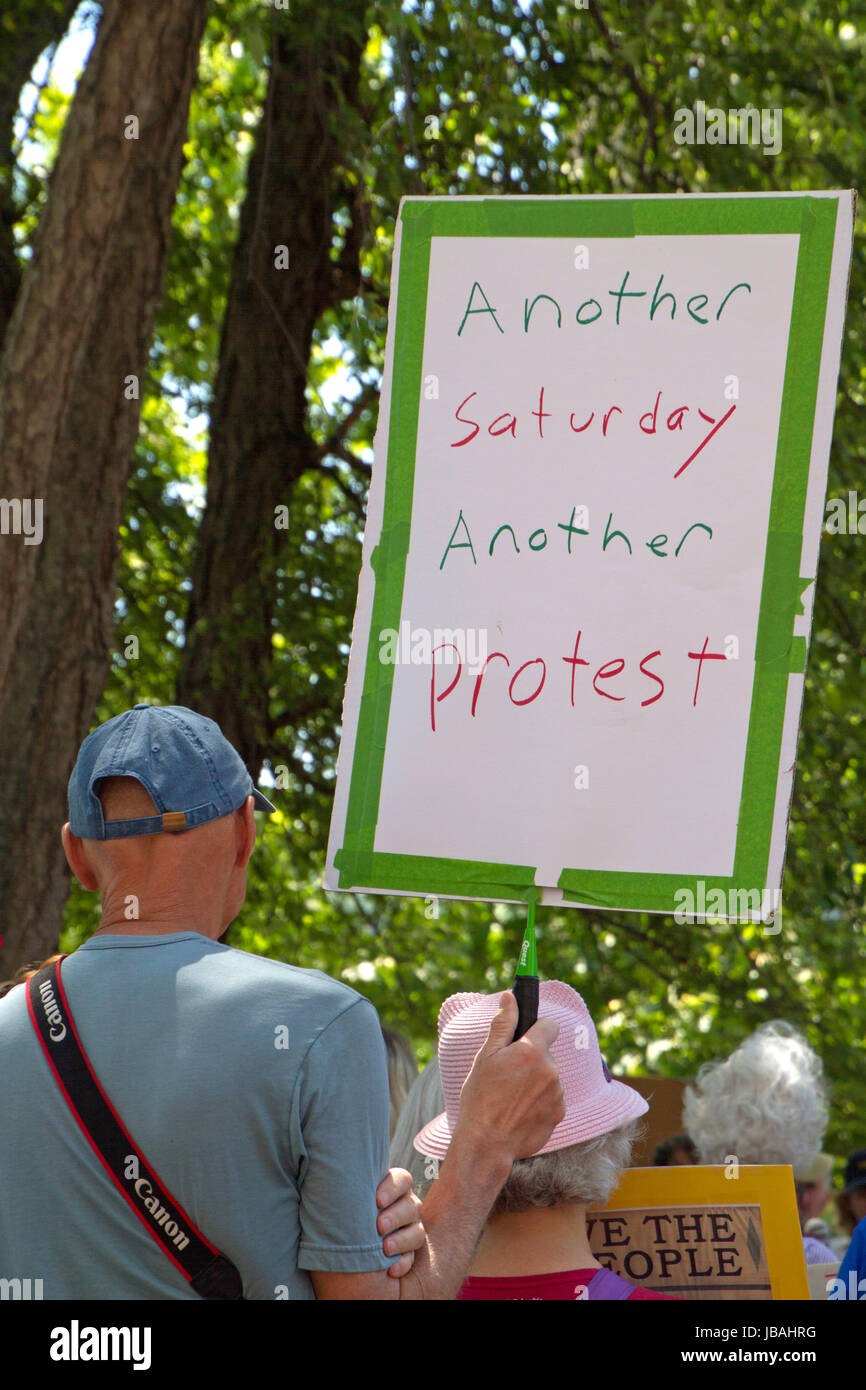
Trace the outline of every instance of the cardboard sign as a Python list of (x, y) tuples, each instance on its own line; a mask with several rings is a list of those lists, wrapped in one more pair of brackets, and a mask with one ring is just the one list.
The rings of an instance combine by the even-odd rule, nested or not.
[(689, 916), (770, 917), (778, 901), (823, 507), (853, 224), (853, 193), (844, 194), (404, 200), (398, 221), (386, 365), (326, 876), (327, 887), (673, 912)]
[(649, 1104), (649, 1111), (643, 1118), (640, 1135), (632, 1148), (632, 1167), (652, 1166), (656, 1148), (665, 1140), (682, 1134), (685, 1128), (682, 1115), (684, 1090), (689, 1083), (689, 1079), (627, 1075), (614, 1078), (636, 1089)]
[(791, 1167), (779, 1166), (741, 1166), (730, 1170), (716, 1166), (628, 1169), (606, 1207), (587, 1213), (589, 1243), (597, 1260), (637, 1285), (684, 1299), (745, 1300), (808, 1299), (810, 1295)]
[(828, 1301), (835, 1288), (835, 1283), (841, 1261), (836, 1261), (807, 1266), (807, 1274), (810, 1292), (811, 1301)]

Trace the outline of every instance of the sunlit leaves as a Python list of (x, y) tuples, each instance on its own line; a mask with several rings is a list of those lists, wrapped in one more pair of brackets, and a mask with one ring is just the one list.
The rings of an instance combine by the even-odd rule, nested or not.
[[(358, 103), (338, 114), (340, 151), (330, 255), (338, 262), (361, 216), (360, 289), (320, 320), (309, 367), (307, 431), (319, 450), (317, 464), (288, 491), (290, 525), (277, 564), (270, 710), (274, 731), (263, 778), (289, 782), (273, 791), (281, 815), (262, 825), (245, 909), (231, 937), (239, 945), (353, 981), (430, 1056), (440, 1000), (453, 990), (508, 987), (524, 918), (514, 907), (379, 897), (326, 896), (319, 888), (330, 812), (368, 472), (383, 361), (395, 216), (405, 194), (579, 193), (774, 190), (863, 186), (866, 92), (861, 76), (866, 27), (825, 0), (706, 5), (659, 0), (647, 9), (621, 0), (587, 11), (559, 0), (514, 5), (501, 0), (450, 0), (372, 5)], [(862, 792), (866, 539), (855, 534), (824, 537), (785, 882), (782, 932), (769, 934), (759, 925), (677, 925), (663, 917), (546, 910), (539, 913), (541, 971), (575, 985), (591, 1007), (610, 1063), (686, 1077), (770, 1017), (787, 1017), (808, 1031), (837, 1083), (832, 1142), (851, 1147), (859, 1140), (864, 1000), (862, 980), (866, 813)], [(273, 14), (260, 5), (233, 1), (213, 6), (193, 105), (167, 276), (122, 538), (118, 634), (140, 633), (142, 660), (117, 659), (100, 713), (104, 718), (141, 697), (171, 702), (203, 474), (202, 443), (189, 424), (210, 405), (246, 166), (263, 102)], [(863, 491), (864, 315), (866, 298), (861, 220), (856, 241), (829, 486), (830, 496)], [(710, 106), (782, 110), (782, 147), (777, 155), (753, 145), (676, 145), (674, 112), (699, 100)], [(40, 123), (47, 167), (63, 111), (49, 93)], [(69, 906), (70, 941), (91, 928), (94, 912), (77, 889)], [(341, 23), (339, 6), (323, 4), (329, 23)]]

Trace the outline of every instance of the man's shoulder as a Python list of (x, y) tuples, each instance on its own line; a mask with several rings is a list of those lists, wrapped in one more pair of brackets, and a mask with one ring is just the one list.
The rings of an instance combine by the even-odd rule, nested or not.
[(359, 1004), (373, 1011), (373, 1006), (368, 999), (346, 983), (336, 979), (319, 970), (295, 965), (224, 945), (218, 945), (220, 969), (240, 987), (246, 986), (263, 987), (280, 999), (290, 997), (299, 1004), (308, 1003), (336, 1015)]
[(0, 996), (0, 1035), (19, 1026), (23, 1021), (27, 1021), (29, 1028), (26, 999), (27, 991), (26, 984), (19, 983), (8, 990), (4, 995)]
[(355, 1000), (365, 998), (359, 992), (346, 983), (338, 980), (318, 969), (298, 966), (285, 961), (259, 955), (239, 948), (218, 943), (214, 944), (219, 953), (232, 961), (234, 965), (250, 971), (258, 970), (277, 980), (292, 981), (299, 987), (307, 987)]
[(182, 1005), (185, 1009), (220, 1013), (223, 1018), (247, 1019), (254, 1025), (270, 1012), (282, 1018), (288, 1005), (298, 1021), (305, 1018), (316, 1034), (340, 1015), (349, 1012), (376, 1015), (371, 1003), (352, 987), (319, 971), (239, 949), (190, 932), (169, 939), (143, 938), (122, 942), (108, 938), (91, 947), (89, 942), (70, 956), (62, 968), (70, 987), (70, 1006), (75, 1010), (75, 994), (83, 1001), (108, 994), (113, 997), (134, 986), (136, 995), (148, 1001), (147, 1008)]

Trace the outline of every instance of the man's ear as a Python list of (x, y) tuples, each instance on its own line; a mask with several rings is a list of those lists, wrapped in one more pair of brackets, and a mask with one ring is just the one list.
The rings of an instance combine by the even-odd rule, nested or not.
[(70, 868), (75, 876), (85, 889), (89, 891), (97, 891), (97, 881), (86, 857), (82, 840), (71, 831), (69, 822), (63, 825), (61, 835), (65, 855)]
[(249, 795), (236, 813), (236, 867), (245, 868), (254, 849), (256, 838), (256, 829), (254, 811), (255, 802), (253, 796)]

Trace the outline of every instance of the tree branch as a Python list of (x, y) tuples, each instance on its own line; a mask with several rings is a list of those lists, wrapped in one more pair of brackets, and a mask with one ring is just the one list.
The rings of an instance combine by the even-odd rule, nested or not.
[(330, 455), (335, 455), (354, 464), (354, 456), (347, 456), (339, 451), (345, 440), (363, 414), (374, 402), (378, 394), (377, 388), (370, 384), (366, 384), (354, 401), (350, 409), (327, 438), (315, 446), (314, 459), (318, 462)]

